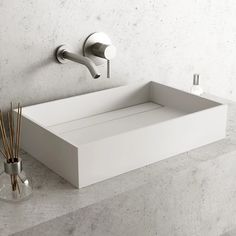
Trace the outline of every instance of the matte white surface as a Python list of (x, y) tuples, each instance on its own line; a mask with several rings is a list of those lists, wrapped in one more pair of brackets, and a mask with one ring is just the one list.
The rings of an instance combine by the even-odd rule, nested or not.
[[(62, 124), (57, 126), (57, 130), (54, 129), (54, 132), (58, 133), (61, 137), (68, 141), (76, 146), (101, 139), (102, 139), (144, 127), (178, 117), (185, 114), (177, 110), (166, 107), (159, 106), (152, 103), (144, 103), (144, 104), (133, 106), (129, 108), (126, 108), (112, 112), (104, 113), (102, 115), (94, 116), (71, 122)], [(127, 112), (136, 110), (138, 108), (140, 108), (137, 113), (129, 114), (125, 113)], [(58, 129), (63, 129), (66, 125), (68, 130), (63, 132), (58, 132)], [(91, 124), (85, 124), (93, 119), (95, 119), (95, 123)], [(139, 110), (144, 108), (151, 109), (144, 111)], [(111, 119), (106, 119), (109, 115)], [(49, 129), (52, 130), (51, 126)], [(114, 117), (111, 116), (114, 115)]]
[(97, 92), (67, 98), (44, 103), (32, 106), (25, 107), (23, 112), (25, 116), (41, 125), (46, 126), (50, 126), (65, 122), (90, 116), (118, 109), (135, 105), (146, 102), (150, 101), (149, 85), (147, 81), (143, 83), (138, 83), (131, 86), (122, 86), (122, 90), (118, 87)]
[(138, 105), (131, 106), (126, 108), (120, 109), (113, 111), (102, 113), (100, 114), (87, 117), (73, 120), (47, 127), (49, 130), (58, 133), (58, 134), (67, 132), (75, 130), (89, 127), (98, 125), (106, 122), (124, 118), (156, 110), (161, 108), (161, 106), (157, 104), (149, 102), (150, 103), (145, 103)]
[(153, 82), (147, 82), (105, 90), (103, 91), (27, 107), (23, 109), (22, 147), (36, 158), (77, 187), (83, 187), (150, 164), (169, 157), (218, 140), (225, 137), (226, 119), (227, 106), (204, 98), (199, 97)]

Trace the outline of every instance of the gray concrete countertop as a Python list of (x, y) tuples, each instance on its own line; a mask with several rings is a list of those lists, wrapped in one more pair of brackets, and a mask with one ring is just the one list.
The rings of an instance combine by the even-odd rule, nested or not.
[(178, 235), (183, 236), (202, 235), (213, 236), (226, 234), (228, 231), (232, 231), (236, 223), (236, 105), (230, 104), (229, 109), (227, 135), (226, 139), (205, 146), (113, 178), (79, 190), (75, 188), (26, 153), (22, 152), (25, 170), (32, 176), (34, 191), (33, 196), (28, 200), (20, 203), (12, 204), (0, 201), (0, 235), (51, 235), (87, 235), (101, 236), (112, 235), (127, 235), (144, 236), (158, 235), (169, 236)]

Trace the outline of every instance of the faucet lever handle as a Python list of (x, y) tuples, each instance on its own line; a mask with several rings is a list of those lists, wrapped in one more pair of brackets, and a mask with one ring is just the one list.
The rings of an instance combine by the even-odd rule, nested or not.
[(104, 44), (100, 43), (94, 43), (96, 44), (92, 45), (92, 50), (93, 54), (99, 57), (109, 60), (113, 59), (116, 55), (116, 50), (115, 46), (111, 45)]
[(92, 50), (93, 54), (99, 57), (103, 58), (107, 60), (107, 78), (110, 78), (110, 60), (114, 58), (116, 55), (116, 48), (112, 45), (108, 45), (100, 43), (94, 43), (96, 44), (92, 45)]
[(116, 55), (116, 48), (112, 43), (110, 38), (104, 33), (100, 32), (96, 32), (88, 36), (85, 41), (83, 47), (83, 55), (87, 57), (88, 57), (94, 61), (95, 65), (102, 65), (106, 63), (107, 71), (107, 78), (110, 78), (111, 70), (111, 61)]
[(107, 78), (110, 78), (110, 60), (107, 60)]

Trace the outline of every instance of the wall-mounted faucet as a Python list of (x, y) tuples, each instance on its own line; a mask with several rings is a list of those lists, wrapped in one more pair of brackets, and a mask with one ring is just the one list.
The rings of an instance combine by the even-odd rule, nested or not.
[(100, 32), (96, 32), (88, 36), (84, 43), (83, 48), (83, 55), (93, 60), (96, 65), (101, 65), (105, 63), (107, 63), (107, 78), (110, 78), (110, 62), (116, 55), (116, 50), (115, 46), (113, 46), (110, 38), (104, 33)]
[(106, 34), (102, 33), (94, 33), (90, 35), (89, 35), (85, 41), (83, 47), (83, 56), (70, 52), (70, 48), (65, 45), (61, 45), (61, 46), (57, 48), (56, 55), (57, 60), (61, 63), (65, 63), (69, 60), (82, 64), (86, 66), (90, 72), (93, 78), (99, 78), (101, 74), (98, 70), (97, 65), (101, 65), (102, 64), (107, 63), (107, 78), (110, 78), (110, 60), (114, 58), (116, 54), (116, 48), (111, 44), (111, 40), (110, 39)]
[(57, 60), (61, 63), (65, 63), (69, 60), (82, 64), (86, 66), (90, 72), (93, 78), (99, 78), (101, 74), (100, 73), (97, 67), (92, 60), (86, 57), (73, 53), (71, 53), (66, 45), (59, 46), (56, 52), (56, 56)]

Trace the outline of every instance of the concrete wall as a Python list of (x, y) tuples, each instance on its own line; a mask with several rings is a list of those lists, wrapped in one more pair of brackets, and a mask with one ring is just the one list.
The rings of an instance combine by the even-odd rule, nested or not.
[[(79, 0), (23, 0), (19, 1), (7, 0), (0, 0), (0, 107), (7, 111), (10, 101), (20, 101), (25, 105), (33, 104), (97, 90), (145, 79), (153, 80), (185, 90), (189, 90), (191, 86), (193, 73), (200, 73), (202, 86), (206, 92), (231, 99), (236, 100), (236, 11), (236, 2), (232, 0), (201, 0), (152, 0), (148, 1), (134, 0), (105, 1)], [(105, 66), (101, 66), (102, 78), (97, 80), (92, 79), (86, 68), (78, 64), (70, 63), (63, 65), (56, 63), (53, 55), (56, 47), (64, 43), (70, 44), (74, 51), (80, 52), (84, 40), (91, 32), (102, 31), (107, 33), (112, 39), (118, 50), (118, 55), (112, 62), (112, 78), (107, 80)]]

